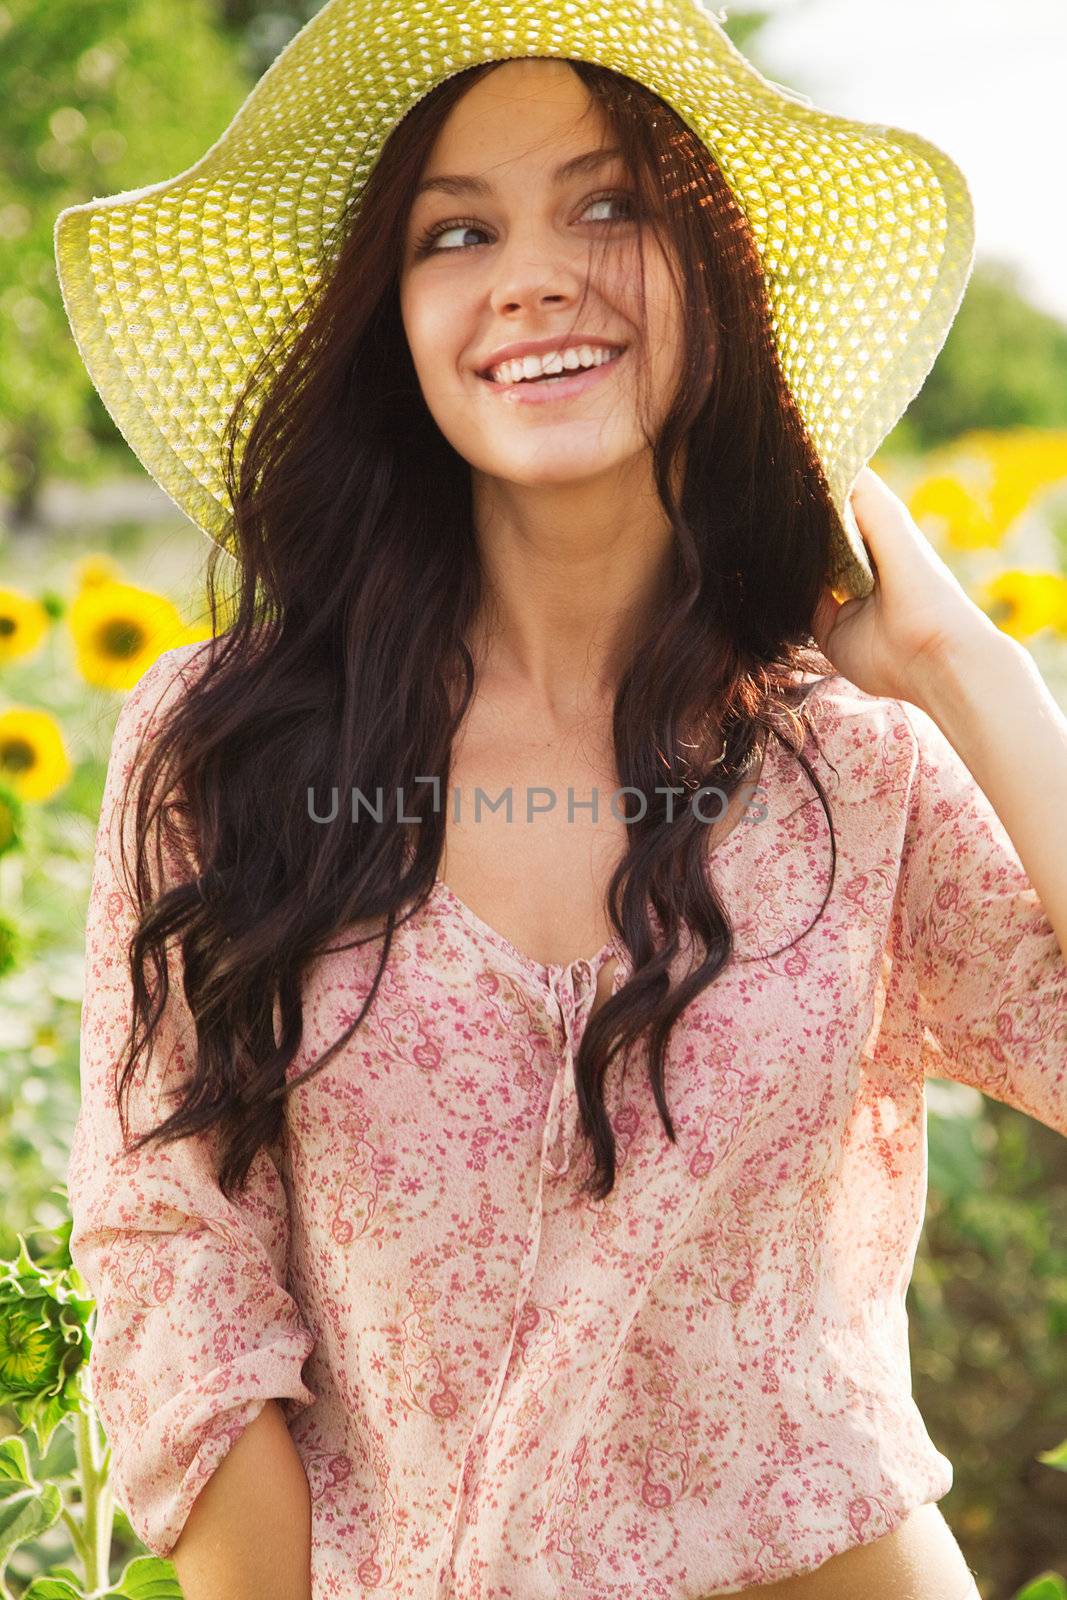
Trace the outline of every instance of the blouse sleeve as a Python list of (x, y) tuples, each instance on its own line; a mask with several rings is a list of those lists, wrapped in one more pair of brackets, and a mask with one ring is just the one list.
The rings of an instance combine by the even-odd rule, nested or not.
[(916, 747), (899, 885), (923, 1031), (924, 1073), (969, 1084), (1067, 1136), (1067, 964), (1053, 928), (1004, 825), (958, 753), (931, 717), (917, 706), (898, 702), (911, 728)]
[[(125, 699), (115, 728), (96, 840), (86, 925), (85, 982), (81, 1020), (81, 1099), (66, 1173), (72, 1225), (70, 1255), (96, 1301), (96, 1320), (89, 1360), (90, 1390), (111, 1448), (113, 1491), (149, 1552), (169, 1556), (197, 1496), (226, 1453), (269, 1398), (288, 1399), (287, 1414), (316, 1401), (300, 1373), (316, 1342), (286, 1289), (289, 1224), (286, 1195), (277, 1167), (265, 1148), (258, 1151), (243, 1194), (227, 1200), (215, 1182), (215, 1131), (170, 1143), (156, 1141), (124, 1154), (113, 1080), (133, 1005), (125, 951), (136, 920), (119, 858), (119, 815), (122, 786), (142, 728), (177, 675), (171, 651), (157, 660)], [(163, 1072), (172, 1060), (181, 1071), (195, 1063), (195, 1027), (173, 964), (167, 1004), (148, 1056), (139, 1058), (130, 1093), (128, 1126), (133, 1137), (157, 1125), (174, 1106), (159, 1093)], [(127, 856), (132, 864), (132, 808), (126, 818)]]

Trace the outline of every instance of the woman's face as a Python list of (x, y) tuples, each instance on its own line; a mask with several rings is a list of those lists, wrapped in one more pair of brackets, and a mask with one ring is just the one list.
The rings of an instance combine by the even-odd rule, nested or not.
[[(558, 169), (608, 143), (608, 129), (578, 76), (565, 62), (540, 59), (508, 61), (478, 82), (454, 107), (431, 152), (421, 183), (464, 175), (483, 180), (485, 190), (421, 188), (408, 221), (400, 289), (403, 322), (423, 396), (442, 434), (477, 473), (516, 484), (561, 486), (609, 474), (649, 450), (638, 422), (637, 363), (649, 362), (649, 425), (654, 438), (674, 396), (682, 357), (680, 308), (664, 255), (650, 229), (644, 229), (646, 308), (642, 321), (637, 223), (631, 181), (617, 156), (561, 174)], [(582, 336), (625, 349), (625, 354), (584, 378), (580, 371), (558, 383), (491, 382), (482, 375), (503, 347), (527, 341), (582, 343)], [(587, 273), (591, 283), (581, 316), (575, 319)]]

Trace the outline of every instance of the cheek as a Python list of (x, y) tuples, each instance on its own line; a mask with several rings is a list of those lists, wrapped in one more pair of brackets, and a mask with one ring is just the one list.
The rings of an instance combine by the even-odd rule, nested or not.
[(685, 353), (685, 322), (683, 309), (678, 303), (673, 285), (666, 275), (652, 287), (649, 304), (649, 322), (653, 337), (652, 346), (656, 368), (664, 381), (672, 382), (678, 372)]
[(647, 293), (649, 322), (658, 332), (661, 339), (676, 345), (681, 336), (683, 309), (678, 298), (678, 294), (666, 264), (657, 260), (649, 275)]
[(403, 326), (415, 364), (420, 370), (431, 364), (441, 348), (442, 316), (440, 297), (427, 288), (424, 282), (414, 280), (407, 286), (401, 288), (400, 307)]
[(463, 353), (470, 343), (466, 337), (462, 309), (455, 297), (444, 294), (428, 294), (421, 287), (417, 296), (411, 296), (407, 304), (402, 304), (404, 326), (416, 371), (426, 386), (455, 381)]

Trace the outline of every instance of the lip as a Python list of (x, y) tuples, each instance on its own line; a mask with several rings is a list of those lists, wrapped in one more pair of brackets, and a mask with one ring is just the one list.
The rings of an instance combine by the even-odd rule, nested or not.
[(542, 405), (564, 400), (584, 393), (609, 377), (625, 359), (628, 352), (628, 346), (616, 358), (597, 367), (574, 372), (573, 376), (552, 383), (532, 382), (514, 384), (498, 383), (488, 378), (480, 379), (492, 393), (500, 399), (516, 405)]

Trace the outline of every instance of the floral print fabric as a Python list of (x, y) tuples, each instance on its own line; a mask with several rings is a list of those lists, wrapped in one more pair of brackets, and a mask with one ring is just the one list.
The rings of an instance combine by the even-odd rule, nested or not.
[[(674, 1031), (665, 1080), (678, 1143), (668, 1141), (643, 1071), (610, 1069), (604, 1095), (617, 1140), (617, 1184), (603, 1203), (578, 1193), (587, 1168), (571, 1073), (603, 963), (617, 955), (616, 991), (630, 970), (621, 946), (560, 967), (533, 962), (441, 884), (400, 928), (374, 1005), (344, 1050), (290, 1096), (281, 1146), (259, 1156), (241, 1200), (222, 1199), (207, 1145), (187, 1140), (123, 1158), (109, 1076), (127, 1022), (129, 903), (117, 874), (112, 811), (136, 742), (198, 646), (164, 655), (129, 695), (118, 718), (98, 838), (87, 927), (81, 1106), (69, 1165), (73, 1257), (99, 1303), (89, 1372), (113, 1452), (116, 1494), (148, 1549), (169, 1554), (204, 1483), (268, 1397), (280, 1400), (312, 1490), (314, 1600), (385, 1595), (421, 1600), (699, 1600), (809, 1571), (847, 1548), (875, 1540), (952, 1486), (952, 1463), (932, 1444), (912, 1398), (905, 1298), (927, 1197), (925, 1074), (966, 1081), (1067, 1134), (1067, 963), (1003, 825), (934, 721), (912, 704), (869, 696), (839, 676), (821, 681), (806, 702), (818, 737), (806, 750), (827, 792), (837, 839), (837, 880), (819, 920), (831, 866), (827, 817), (801, 766), (771, 738), (754, 808), (709, 855), (708, 870), (735, 926), (734, 956)], [(306, 977), (304, 1042), (290, 1072), (300, 1074), (350, 1021), (371, 986), (378, 944), (323, 954)], [(175, 1000), (139, 1101), (138, 1131), (164, 1114), (159, 1086), (170, 1061), (188, 1068), (192, 1019)]]

